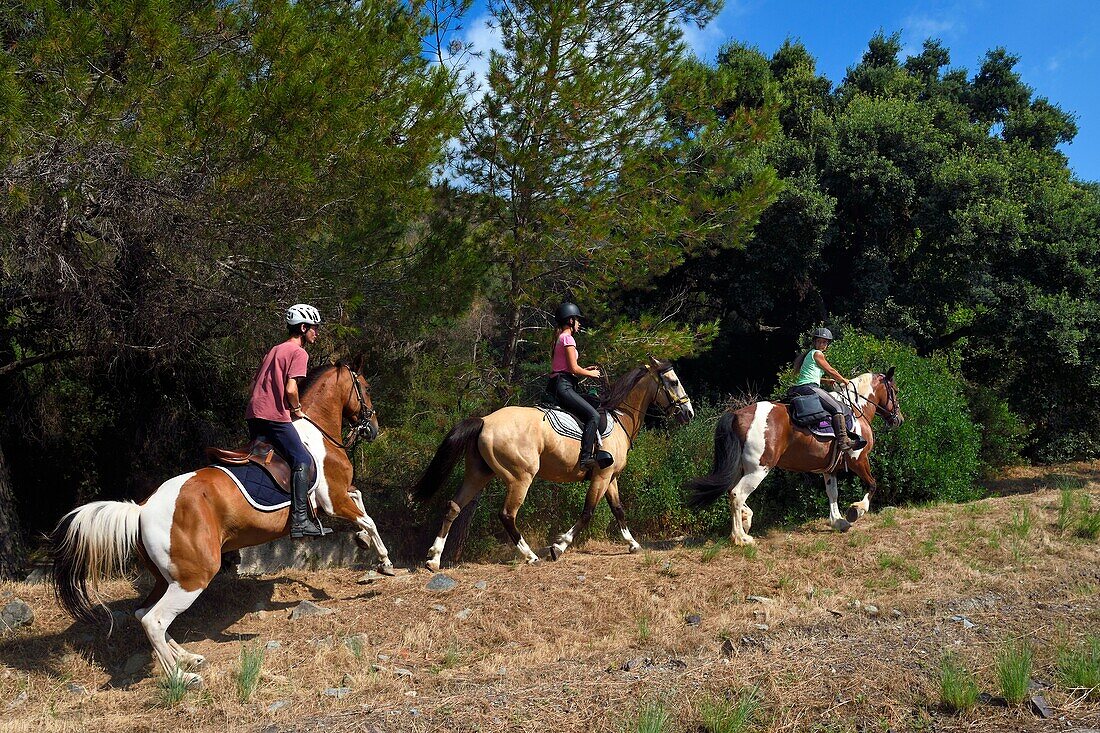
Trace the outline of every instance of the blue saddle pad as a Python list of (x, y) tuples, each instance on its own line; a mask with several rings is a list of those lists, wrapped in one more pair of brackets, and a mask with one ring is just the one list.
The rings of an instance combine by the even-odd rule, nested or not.
[[(544, 412), (544, 418), (550, 425), (555, 432), (564, 437), (581, 441), (583, 429), (579, 422), (572, 414), (557, 408), (540, 406), (537, 408)], [(599, 433), (601, 440), (609, 437), (615, 427), (615, 419), (608, 413), (603, 421), (603, 429)]]
[[(290, 497), (280, 489), (268, 473), (261, 467), (253, 463), (242, 465), (217, 465), (211, 466), (226, 473), (232, 479), (249, 503), (257, 510), (267, 512), (277, 511), (290, 505)], [(316, 487), (318, 483), (316, 477), (310, 489), (311, 493)]]

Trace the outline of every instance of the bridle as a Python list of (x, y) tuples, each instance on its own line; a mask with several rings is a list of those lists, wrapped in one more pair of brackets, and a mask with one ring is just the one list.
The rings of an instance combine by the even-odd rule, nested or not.
[[(887, 391), (886, 403), (880, 403), (871, 397), (860, 395), (853, 385), (852, 392), (855, 396), (855, 400), (847, 400), (854, 414), (859, 418), (865, 418), (864, 410), (859, 404), (860, 399), (876, 407), (876, 414), (881, 409), (885, 422), (892, 427), (897, 425), (900, 412), (900, 407), (897, 401), (896, 387), (892, 380), (887, 380), (885, 375), (880, 374)], [(891, 403), (894, 407), (890, 410)]]
[(657, 394), (655, 398), (663, 393), (668, 398), (668, 404), (663, 406), (658, 404), (668, 417), (674, 410), (690, 402), (690, 398), (686, 394), (680, 398), (676, 396), (668, 385), (663, 377), (674, 369), (673, 365), (669, 365), (655, 372), (652, 368), (647, 370), (657, 385)]
[[(351, 422), (351, 429), (347, 441), (341, 441), (334, 438), (307, 415), (306, 419), (317, 428), (326, 439), (350, 454), (359, 441), (363, 438), (364, 433), (373, 433), (374, 428), (370, 421), (376, 414), (376, 410), (366, 405), (358, 373), (345, 364), (338, 364), (337, 368), (343, 367), (347, 369), (352, 378), (352, 391), (348, 394), (348, 402), (353, 392), (358, 400), (359, 408), (355, 417)], [(368, 443), (374, 437), (367, 437)]]

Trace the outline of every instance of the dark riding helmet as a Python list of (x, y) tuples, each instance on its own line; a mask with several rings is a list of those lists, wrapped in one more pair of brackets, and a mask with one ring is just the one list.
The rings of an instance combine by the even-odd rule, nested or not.
[(814, 331), (812, 338), (816, 340), (820, 338), (825, 339), (830, 341), (834, 340), (834, 336), (830, 330), (826, 328), (819, 328)]
[(567, 325), (570, 318), (583, 318), (580, 310), (578, 306), (571, 302), (564, 302), (558, 306), (555, 312), (555, 321), (559, 327), (563, 327)]

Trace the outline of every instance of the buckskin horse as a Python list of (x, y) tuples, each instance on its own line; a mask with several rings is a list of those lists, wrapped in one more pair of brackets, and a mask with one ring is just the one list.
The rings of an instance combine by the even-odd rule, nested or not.
[[(481, 418), (473, 417), (460, 422), (444, 439), (412, 493), (422, 501), (431, 498), (451, 473), (460, 456), (465, 456), (465, 473), (461, 487), (448, 506), (441, 529), (429, 551), (426, 567), (436, 572), (452, 524), (464, 507), (478, 496), (493, 477), (498, 475), (506, 485), (506, 497), (499, 517), (510, 538), (529, 564), (539, 560), (517, 529), (516, 517), (535, 476), (557, 483), (583, 481), (587, 474), (578, 467), (580, 441), (557, 434), (539, 408), (508, 406)], [(695, 415), (691, 403), (671, 364), (653, 359), (623, 375), (611, 388), (602, 406), (615, 416), (615, 424), (610, 435), (603, 439), (602, 449), (610, 453), (615, 461), (602, 468), (594, 467), (588, 476), (590, 483), (580, 520), (551, 546), (551, 557), (557, 560), (589, 522), (598, 502), (605, 497), (631, 552), (642, 550), (627, 526), (618, 491), (617, 478), (626, 465), (629, 448), (637, 436), (649, 407), (654, 403), (685, 424)]]
[[(807, 430), (792, 424), (787, 405), (774, 402), (759, 402), (722, 414), (715, 431), (713, 468), (708, 475), (689, 481), (686, 487), (692, 492), (687, 503), (693, 507), (708, 505), (725, 493), (729, 496), (732, 523), (731, 540), (736, 545), (753, 544), (754, 540), (748, 533), (751, 527), (752, 511), (747, 505), (747, 499), (773, 468), (822, 474), (830, 504), (829, 525), (842, 533), (869, 510), (876, 483), (870, 472), (869, 455), (875, 441), (870, 423), (880, 409), (889, 427), (900, 425), (904, 419), (900, 409), (893, 366), (884, 374), (866, 373), (852, 379), (843, 391), (843, 400), (853, 407), (855, 430), (867, 445), (852, 452), (851, 458), (831, 455), (834, 440), (818, 438)], [(836, 472), (845, 465), (869, 488), (862, 500), (851, 504), (844, 518), (839, 513)]]
[[(99, 590), (99, 580), (124, 571), (128, 561), (136, 554), (155, 579), (154, 588), (135, 613), (148, 636), (155, 658), (167, 675), (179, 674), (187, 685), (201, 684), (201, 676), (186, 670), (200, 667), (206, 660), (178, 645), (167, 632), (174, 619), (192, 605), (218, 571), (222, 552), (262, 544), (289, 534), (289, 508), (264, 513), (246, 501), (236, 483), (219, 467), (206, 467), (166, 480), (144, 503), (99, 501), (80, 506), (63, 517), (50, 537), (53, 566), (51, 580), (60, 603), (74, 618), (94, 623), (103, 617), (107, 607)], [(293, 421), (319, 470), (312, 501), (326, 513), (349, 520), (360, 528), (355, 541), (366, 550), (371, 542), (378, 555), (380, 572), (393, 575), (393, 567), (374, 521), (367, 515), (360, 493), (351, 484), (354, 469), (347, 452), (361, 436), (369, 442), (377, 437), (379, 429), (367, 381), (343, 363), (316, 368), (302, 384), (301, 403), (308, 418)], [(352, 424), (351, 437), (345, 442), (338, 440), (344, 418)]]

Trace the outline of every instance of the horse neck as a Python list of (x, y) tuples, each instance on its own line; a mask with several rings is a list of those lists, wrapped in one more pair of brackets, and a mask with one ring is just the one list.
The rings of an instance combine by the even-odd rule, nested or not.
[(656, 396), (657, 386), (652, 378), (652, 374), (647, 371), (638, 381), (617, 409), (619, 413), (619, 420), (628, 436), (631, 444), (635, 441), (646, 413)]
[(302, 396), (302, 407), (312, 422), (324, 431), (333, 436), (339, 436), (342, 425), (343, 403), (340, 397), (340, 371), (335, 369), (332, 376), (327, 376), (316, 383)]
[[(857, 414), (862, 413), (862, 417), (870, 424), (876, 413), (876, 403), (878, 400), (874, 386), (874, 377), (869, 373), (859, 376), (850, 382), (852, 392), (860, 397), (856, 403), (857, 409)], [(861, 389), (865, 385), (865, 389)]]

